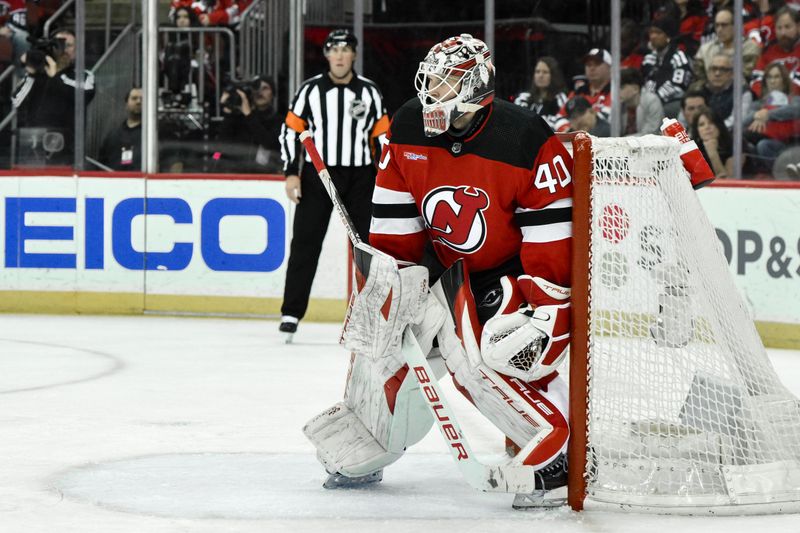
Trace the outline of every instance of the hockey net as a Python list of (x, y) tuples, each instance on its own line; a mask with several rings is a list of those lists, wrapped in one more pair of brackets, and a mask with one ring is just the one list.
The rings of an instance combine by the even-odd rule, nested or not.
[(573, 302), (574, 327), (570, 358), (571, 413), (570, 472), (570, 505), (576, 509), (596, 503), (664, 512), (734, 514), (800, 510), (800, 403), (779, 381), (732, 279), (722, 249), (681, 164), (678, 142), (662, 137), (600, 139), (579, 133), (572, 143), (575, 163)]

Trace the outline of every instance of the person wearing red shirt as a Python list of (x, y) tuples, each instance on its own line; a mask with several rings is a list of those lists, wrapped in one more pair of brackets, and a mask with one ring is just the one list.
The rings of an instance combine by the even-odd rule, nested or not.
[(775, 28), (776, 40), (764, 49), (753, 72), (753, 79), (751, 83), (751, 88), (757, 97), (761, 96), (763, 78), (765, 67), (773, 62), (777, 61), (783, 64), (792, 76), (794, 94), (800, 94), (800, 13), (788, 7), (784, 7), (777, 12), (775, 18)]
[[(576, 96), (581, 96), (589, 102), (600, 120), (608, 121), (611, 114), (611, 92), (610, 79), (611, 55), (606, 49), (593, 48), (583, 58), (587, 83), (578, 87), (568, 95), (567, 101), (571, 100)], [(554, 128), (556, 132), (565, 132), (572, 129), (565, 104), (559, 111), (559, 115)]]

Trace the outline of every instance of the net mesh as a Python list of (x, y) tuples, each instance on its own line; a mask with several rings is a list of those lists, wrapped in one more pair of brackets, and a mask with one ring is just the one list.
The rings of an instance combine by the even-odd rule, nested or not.
[(717, 506), (800, 501), (800, 403), (779, 381), (730, 274), (720, 245), (680, 162), (678, 144), (671, 139), (649, 136), (638, 139), (592, 139), (593, 167), (591, 206), (590, 300), (588, 405), (587, 498), (599, 501), (652, 507)]

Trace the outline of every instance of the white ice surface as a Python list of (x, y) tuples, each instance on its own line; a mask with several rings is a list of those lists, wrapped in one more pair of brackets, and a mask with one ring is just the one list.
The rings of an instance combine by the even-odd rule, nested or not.
[[(284, 345), (273, 321), (151, 317), (20, 316), (0, 314), (0, 533), (69, 532), (331, 532), (475, 532), (534, 531), (544, 533), (581, 532), (720, 532), (800, 533), (800, 515), (714, 518), (671, 517), (592, 511), (578, 514), (567, 510), (519, 513), (510, 509), (511, 496), (475, 492), (466, 485), (434, 431), (403, 459), (386, 470), (384, 482), (367, 491), (326, 491), (320, 487), (325, 476), (301, 430), (303, 422), (340, 399), (349, 356), (336, 344), (339, 326), (302, 323), (293, 345)], [(446, 389), (475, 448), (486, 454), (501, 453), (503, 439), (450, 388)], [(770, 355), (783, 380), (796, 394), (800, 393), (800, 352), (772, 350)]]

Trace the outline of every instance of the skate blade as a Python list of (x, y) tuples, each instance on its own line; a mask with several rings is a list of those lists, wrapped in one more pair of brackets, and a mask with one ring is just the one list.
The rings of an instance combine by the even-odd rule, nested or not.
[(511, 507), (516, 510), (544, 510), (558, 508), (566, 505), (567, 501), (566, 488), (562, 487), (548, 491), (544, 491), (531, 494), (516, 494)]
[(284, 340), (285, 344), (292, 344), (294, 335), (294, 333), (286, 333), (285, 336)]
[(348, 477), (341, 474), (331, 474), (323, 484), (323, 488), (331, 490), (332, 489), (354, 489), (366, 487), (379, 482), (382, 481), (382, 476), (383, 470), (378, 471), (364, 476), (356, 477)]

